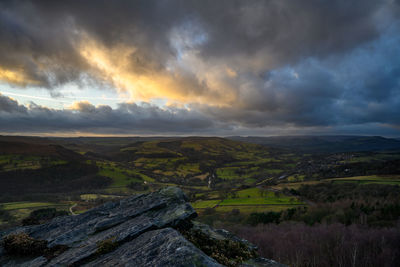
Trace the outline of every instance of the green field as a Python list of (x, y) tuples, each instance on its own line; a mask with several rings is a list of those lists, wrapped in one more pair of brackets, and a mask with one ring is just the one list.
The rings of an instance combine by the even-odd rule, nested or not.
[(4, 210), (9, 211), (11, 215), (15, 218), (15, 220), (19, 221), (23, 219), (28, 216), (33, 210), (47, 208), (55, 208), (59, 210), (69, 210), (69, 207), (73, 205), (70, 203), (61, 203), (41, 202), (10, 202), (6, 203), (0, 203), (0, 208), (1, 206)]
[[(54, 186), (54, 195), (44, 198), (50, 202), (29, 197), (30, 191), (20, 197), (19, 192), (11, 194), (5, 186), (1, 207), (15, 218), (10, 220), (17, 222), (36, 209), (52, 207), (67, 210), (76, 202), (75, 212), (80, 213), (106, 201), (111, 201), (134, 194), (152, 192), (166, 186), (177, 186), (184, 190), (200, 217), (208, 216), (223, 220), (241, 213), (243, 222), (251, 213), (258, 212), (280, 211), (314, 204), (314, 199), (304, 200), (296, 197), (299, 192), (283, 190), (297, 189), (303, 185), (313, 185), (326, 182), (327, 187), (359, 187), (336, 184), (343, 183), (400, 185), (400, 175), (377, 175), (345, 177), (348, 173), (342, 165), (349, 162), (356, 163), (354, 167), (348, 167), (355, 173), (365, 173), (365, 166), (359, 163), (370, 162), (378, 162), (382, 166), (383, 160), (400, 158), (400, 153), (363, 153), (359, 152), (322, 156), (235, 141), (229, 139), (209, 137), (161, 138), (102, 138), (92, 139), (78, 138), (79, 142), (74, 144), (73, 140), (66, 140), (68, 151), (54, 152), (47, 154), (35, 154), (35, 150), (31, 149), (23, 154), (14, 155), (7, 151), (0, 155), (0, 171), (3, 175), (4, 181), (7, 181), (8, 171), (21, 170), (21, 184), (12, 180), (4, 184), (12, 189), (17, 185), (25, 185), (24, 172), (28, 174), (43, 171), (43, 176), (38, 175), (38, 180), (47, 177), (46, 191), (50, 187), (54, 177), (57, 183), (58, 169), (69, 166), (73, 161), (87, 163), (81, 169), (86, 171), (73, 183), (79, 187), (69, 192), (61, 190)], [(64, 180), (59, 179), (62, 185), (72, 178), (68, 174)], [(80, 186), (80, 178), (84, 181), (89, 180), (88, 184)], [(37, 199), (38, 202), (11, 202)], [(62, 204), (51, 203), (62, 198)], [(49, 170), (42, 168), (61, 165)], [(331, 167), (334, 172), (325, 172)], [(97, 186), (95, 178), (100, 180)], [(98, 176), (111, 178), (106, 179)]]
[[(282, 183), (271, 187), (276, 190), (281, 190), (285, 188), (290, 189), (297, 189), (303, 185), (314, 185), (320, 183), (334, 182), (335, 183), (345, 183), (352, 182), (350, 183), (369, 184), (379, 184), (396, 185), (400, 185), (400, 175), (373, 175), (369, 176), (356, 176), (352, 177), (334, 178), (327, 179), (316, 181), (308, 181), (298, 182)], [(305, 179), (300, 174), (296, 179)], [(288, 179), (289, 181), (294, 179)]]
[(294, 197), (284, 195), (280, 193), (270, 192), (272, 191), (267, 191), (257, 188), (244, 189), (246, 190), (237, 191), (236, 196), (225, 199), (218, 205), (222, 206), (231, 205), (229, 206), (245, 205), (287, 205), (304, 204), (299, 201)]
[[(293, 207), (305, 204), (293, 196), (288, 196), (281, 193), (277, 193), (261, 189), (261, 188), (254, 187), (246, 189), (232, 192), (231, 191), (226, 198), (205, 200), (199, 200), (193, 203), (192, 202), (193, 207), (201, 212), (202, 209), (215, 207), (216, 212), (230, 212), (234, 209), (238, 209), (242, 213), (262, 212), (271, 211), (279, 211), (288, 209)], [(208, 197), (217, 197), (221, 194), (215, 193), (209, 193)]]
[(295, 205), (251, 205), (247, 206), (245, 205), (242, 205), (238, 206), (219, 206), (215, 209), (217, 213), (218, 212), (223, 213), (233, 212), (231, 211), (237, 209), (239, 210), (241, 214), (246, 214), (266, 212), (272, 211), (277, 212), (289, 209), (297, 206)]
[(216, 206), (220, 201), (221, 200), (205, 200), (201, 201), (198, 201), (191, 203), (193, 207), (193, 208), (197, 209), (212, 208)]
[(371, 176), (362, 176), (348, 177), (340, 178), (328, 179), (328, 181), (338, 182), (342, 183), (343, 182), (350, 182), (364, 184), (381, 184), (396, 185), (400, 185), (400, 175), (373, 175)]
[(300, 186), (305, 185), (312, 185), (317, 184), (325, 181), (323, 180), (319, 181), (306, 181), (302, 182), (288, 183), (283, 183), (276, 185), (272, 186), (271, 188), (275, 190), (283, 190), (284, 188), (291, 189), (298, 189)]
[(41, 168), (45, 166), (51, 166), (63, 164), (67, 164), (67, 161), (49, 157), (32, 156), (20, 155), (0, 155), (0, 171), (8, 171), (28, 169), (37, 169)]
[(117, 166), (116, 164), (110, 163), (107, 164), (102, 162), (96, 162), (100, 169), (98, 173), (99, 175), (111, 178), (113, 183), (109, 186), (113, 188), (116, 187), (125, 187), (132, 182), (142, 183), (144, 179), (144, 181), (150, 182), (154, 182), (155, 180), (139, 172)]
[(305, 175), (292, 175), (288, 177), (287, 176), (287, 180), (290, 182), (300, 182), (304, 181)]
[(161, 176), (167, 179), (188, 179), (206, 176), (213, 172), (220, 179), (229, 182), (233, 182), (240, 178), (245, 184), (250, 185), (268, 177), (275, 177), (287, 170), (295, 167), (295, 159), (297, 159), (294, 154), (283, 154), (279, 157), (270, 153), (270, 151), (259, 145), (245, 143), (219, 138), (200, 138), (194, 137), (192, 138), (163, 140), (157, 141), (137, 142), (120, 149), (120, 151), (132, 157), (132, 167), (147, 174), (152, 173), (159, 177)]
[(218, 168), (216, 173), (220, 179), (236, 179), (241, 177), (236, 173), (236, 172), (241, 169), (238, 167), (227, 167), (223, 168)]
[(119, 198), (121, 197), (117, 195), (113, 195), (97, 194), (84, 194), (80, 195), (80, 197), (82, 200), (89, 201), (99, 199), (110, 199)]
[(0, 204), (5, 210), (28, 209), (33, 208), (39, 208), (51, 206), (55, 206), (59, 205), (59, 204), (44, 202), (10, 202), (8, 203), (4, 203)]

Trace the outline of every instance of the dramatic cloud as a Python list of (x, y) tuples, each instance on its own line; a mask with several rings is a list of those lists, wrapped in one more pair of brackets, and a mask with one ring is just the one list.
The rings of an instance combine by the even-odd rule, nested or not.
[[(306, 130), (291, 123), (270, 123), (267, 127), (263, 127), (266, 121), (261, 112), (247, 112), (238, 115), (235, 110), (220, 108), (215, 110), (189, 109), (173, 107), (160, 108), (154, 105), (143, 102), (139, 105), (132, 103), (122, 103), (114, 109), (106, 105), (95, 106), (86, 101), (76, 102), (67, 109), (60, 110), (43, 107), (32, 102), (26, 107), (11, 98), (0, 94), (0, 133), (22, 133), (35, 134), (39, 133), (64, 135), (117, 134), (150, 134), (157, 135), (161, 133), (169, 135), (216, 135), (250, 134), (269, 135), (278, 133), (283, 134), (305, 134), (310, 132), (324, 134), (330, 133), (347, 134), (353, 133), (362, 134), (368, 133), (393, 135), (399, 130), (395, 127), (382, 123), (349, 124), (332, 129), (329, 125), (309, 126)], [(243, 115), (250, 117), (241, 119)]]
[(229, 128), (222, 123), (216, 123), (209, 118), (197, 112), (173, 107), (162, 109), (156, 106), (146, 103), (142, 103), (139, 105), (126, 103), (120, 104), (118, 108), (114, 109), (108, 106), (102, 105), (96, 107), (88, 102), (78, 102), (73, 104), (69, 109), (59, 110), (51, 109), (31, 103), (27, 108), (18, 104), (18, 102), (10, 98), (0, 94), (0, 132), (10, 133), (15, 132), (42, 133), (48, 133), (55, 132), (62, 133), (68, 132), (72, 133), (77, 132), (100, 134), (108, 134), (151, 133), (155, 134), (161, 132), (171, 134), (183, 133), (192, 134), (199, 132), (211, 132), (217, 129)]
[(24, 106), (4, 96), (0, 98), (0, 113), (5, 114), (0, 126), (2, 131), (54, 131), (61, 130), (116, 133), (202, 133), (219, 134), (260, 132), (268, 134), (281, 132), (286, 130), (304, 132), (332, 131), (375, 133), (383, 128), (398, 131), (400, 123), (398, 108), (400, 104), (400, 2), (392, 0), (325, 1), (321, 0), (294, 1), (288, 0), (220, 1), (168, 0), (126, 1), (89, 0), (79, 1), (6, 1), (0, 2), (0, 81), (16, 88), (48, 88), (53, 96), (58, 96), (60, 88), (69, 84), (77, 84), (84, 91), (86, 87), (96, 87), (115, 91), (119, 94), (128, 94), (130, 103), (121, 103), (114, 109), (108, 106), (94, 106), (88, 102), (80, 102), (63, 109), (52, 109), (36, 105)]
[(0, 94), (0, 112), (2, 113), (6, 113), (13, 114), (26, 113), (27, 111), (27, 110), (23, 105), (19, 105), (18, 102), (8, 97), (6, 97)]

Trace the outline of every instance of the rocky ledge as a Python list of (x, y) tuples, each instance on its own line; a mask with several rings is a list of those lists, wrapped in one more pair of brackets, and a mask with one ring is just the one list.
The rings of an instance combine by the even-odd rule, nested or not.
[(256, 247), (247, 241), (243, 240), (224, 230), (216, 230), (192, 220), (197, 214), (188, 202), (186, 196), (180, 189), (173, 187), (167, 187), (156, 192), (137, 195), (115, 202), (110, 202), (79, 215), (58, 217), (47, 223), (39, 225), (20, 227), (0, 232), (0, 266), (155, 266), (258, 266), (279, 267), (284, 266), (274, 261), (261, 258), (257, 258)]

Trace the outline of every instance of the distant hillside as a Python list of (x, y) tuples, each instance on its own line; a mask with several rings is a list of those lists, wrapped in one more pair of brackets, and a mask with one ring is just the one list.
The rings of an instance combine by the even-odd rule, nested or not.
[(8, 137), (0, 136), (0, 200), (17, 199), (36, 194), (61, 193), (65, 193), (87, 189), (100, 188), (109, 184), (111, 179), (99, 176), (97, 166), (86, 164), (86, 158), (80, 154), (49, 141), (48, 139), (24, 137)]
[(378, 136), (285, 136), (263, 137), (245, 137), (236, 136), (228, 138), (232, 140), (242, 141), (269, 146), (270, 147), (292, 149), (305, 152), (323, 153), (353, 152), (358, 151), (377, 151), (396, 150), (400, 150), (400, 140), (390, 138), (386, 138)]
[(82, 155), (58, 145), (48, 145), (32, 144), (21, 142), (12, 142), (0, 141), (0, 155), (10, 155), (8, 154), (17, 155), (42, 156), (52, 157), (60, 159), (69, 160), (81, 160), (83, 159)]
[[(115, 140), (113, 138), (109, 140), (105, 139), (101, 141), (88, 139), (84, 144), (93, 143), (91, 147), (95, 153), (88, 153), (87, 156), (100, 156), (108, 159), (122, 161), (131, 161), (135, 159), (143, 157), (148, 158), (162, 158), (185, 157), (195, 160), (205, 160), (210, 158), (224, 159), (221, 157), (237, 157), (239, 152), (245, 153), (247, 151), (256, 151), (263, 153), (267, 151), (263, 146), (235, 141), (223, 138), (215, 137), (173, 137), (162, 138), (130, 138)], [(100, 151), (104, 150), (104, 147), (108, 147), (108, 154), (99, 155)]]
[[(201, 186), (219, 184), (228, 187), (241, 183), (252, 184), (268, 178), (280, 176), (284, 171), (294, 167), (298, 159), (291, 153), (283, 153), (277, 149), (270, 149), (260, 145), (230, 140), (225, 138), (213, 137), (177, 137), (172, 138), (148, 141), (139, 141), (122, 146), (117, 149), (115, 147), (107, 153), (88, 152), (84, 155), (93, 160), (100, 161), (104, 160), (117, 162), (125, 168), (134, 169), (138, 176), (144, 179), (167, 183), (186, 184)], [(103, 168), (108, 169), (113, 168), (109, 166)]]
[(161, 153), (180, 154), (188, 154), (199, 153), (204, 155), (209, 155), (213, 156), (229, 154), (235, 154), (242, 151), (258, 149), (264, 150), (264, 148), (260, 146), (251, 144), (250, 145), (245, 143), (216, 137), (186, 137), (184, 138), (165, 139), (143, 142), (136, 142), (123, 147), (120, 151), (133, 151), (137, 154), (157, 154)]
[(78, 153), (75, 152), (45, 138), (29, 137), (0, 136), (0, 155), (18, 155), (29, 156), (48, 157), (60, 159), (70, 161), (77, 161), (84, 160), (84, 157)]

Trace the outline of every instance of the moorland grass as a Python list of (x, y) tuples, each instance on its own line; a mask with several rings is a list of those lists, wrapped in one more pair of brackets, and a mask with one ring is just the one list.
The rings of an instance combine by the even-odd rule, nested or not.
[(220, 201), (221, 200), (202, 200), (191, 203), (192, 207), (196, 209), (208, 208), (212, 208), (217, 205)]
[(45, 207), (51, 206), (64, 205), (64, 204), (51, 203), (47, 202), (9, 202), (7, 203), (1, 203), (0, 206), (1, 206), (6, 210), (28, 209), (32, 208)]
[(328, 181), (332, 181), (336, 183), (347, 182), (351, 182), (363, 184), (381, 184), (396, 185), (400, 185), (400, 175), (371, 175), (369, 176), (361, 176), (347, 177), (341, 178), (327, 179)]

